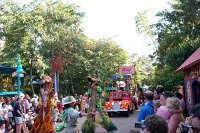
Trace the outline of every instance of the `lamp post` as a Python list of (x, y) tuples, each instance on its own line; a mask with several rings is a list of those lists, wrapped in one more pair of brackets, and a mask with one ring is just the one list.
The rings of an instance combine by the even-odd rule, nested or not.
[(17, 75), (17, 86), (18, 98), (20, 98), (20, 74), (26, 73), (25, 72), (22, 67), (21, 64), (20, 55), (18, 55), (17, 69), (16, 73)]

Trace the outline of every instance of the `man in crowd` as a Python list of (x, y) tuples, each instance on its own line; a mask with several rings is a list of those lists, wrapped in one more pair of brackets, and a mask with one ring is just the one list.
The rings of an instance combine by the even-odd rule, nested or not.
[(155, 114), (154, 113), (154, 109), (153, 96), (154, 98), (153, 92), (149, 91), (145, 91), (144, 94), (145, 102), (146, 100), (145, 106), (142, 107), (139, 113), (137, 121), (140, 122), (143, 120), (145, 120), (145, 118), (149, 115)]
[(16, 125), (16, 133), (21, 133), (21, 126), (23, 122), (22, 119), (23, 115), (21, 111), (20, 104), (21, 104), (21, 100), (22, 99), (18, 98), (15, 105), (14, 106), (15, 121)]
[[(186, 118), (184, 123), (182, 122), (180, 123), (178, 128), (176, 132), (177, 133), (181, 133), (186, 132), (187, 129), (188, 129), (190, 133), (199, 133), (200, 131), (200, 104), (197, 104), (193, 106), (190, 112), (190, 116)], [(188, 128), (186, 128), (187, 126)]]
[(154, 91), (154, 99), (155, 101), (160, 100), (160, 97), (163, 92), (164, 88), (162, 85), (158, 85)]
[(168, 131), (168, 126), (165, 120), (161, 117), (157, 115), (149, 115), (151, 116), (147, 116), (145, 120), (145, 126), (144, 133), (167, 133)]
[(32, 100), (31, 98), (32, 106), (33, 106), (37, 107), (38, 105), (38, 98), (36, 94), (34, 94)]

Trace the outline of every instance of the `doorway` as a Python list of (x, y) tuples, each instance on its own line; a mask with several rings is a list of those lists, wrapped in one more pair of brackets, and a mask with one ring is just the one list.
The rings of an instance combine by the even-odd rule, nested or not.
[(194, 81), (192, 85), (193, 91), (193, 98), (194, 96), (193, 100), (194, 98), (194, 104), (200, 103), (200, 83), (198, 81)]

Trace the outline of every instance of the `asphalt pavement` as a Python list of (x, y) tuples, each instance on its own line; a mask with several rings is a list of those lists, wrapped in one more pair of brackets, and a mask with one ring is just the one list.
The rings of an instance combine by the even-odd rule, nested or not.
[[(110, 117), (113, 123), (117, 126), (118, 130), (113, 133), (130, 133), (134, 128), (134, 123), (136, 122), (138, 113), (138, 109), (136, 112), (135, 110), (133, 114), (132, 114), (128, 117), (127, 117), (122, 114), (114, 114)], [(86, 119), (86, 117), (82, 117), (84, 118), (78, 118), (78, 128), (80, 132), (81, 133), (81, 127), (84, 122)], [(107, 133), (107, 131), (99, 125), (97, 125), (95, 132), (96, 133)], [(63, 123), (58, 123), (54, 126), (56, 127), (61, 125)], [(64, 133), (64, 130), (61, 132), (59, 133)]]

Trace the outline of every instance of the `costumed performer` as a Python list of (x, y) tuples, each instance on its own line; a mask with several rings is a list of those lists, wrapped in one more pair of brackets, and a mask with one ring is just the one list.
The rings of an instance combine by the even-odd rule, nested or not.
[[(78, 118), (79, 118), (83, 116), (87, 116), (89, 114), (81, 112), (80, 112), (75, 109), (74, 108), (76, 101), (76, 100), (73, 96), (69, 96), (65, 98), (64, 97), (63, 102), (65, 109), (62, 115), (62, 118), (64, 126), (66, 127), (65, 132), (66, 133), (79, 133), (79, 131), (77, 127), (78, 122), (77, 119)], [(92, 111), (91, 114), (94, 114)]]
[[(100, 86), (99, 85), (99, 80), (89, 77), (88, 76), (87, 80), (89, 84), (89, 88), (90, 87), (88, 91), (88, 95), (90, 96), (89, 111), (93, 112), (98, 111), (100, 115), (101, 120), (98, 123), (109, 132), (113, 132), (113, 131), (117, 130), (117, 128), (112, 122), (107, 113), (105, 109), (102, 105), (102, 92), (103, 92)], [(83, 133), (94, 133), (95, 131), (95, 115), (89, 115), (86, 121), (83, 123), (82, 130)]]
[(52, 99), (54, 95), (54, 89), (52, 88), (53, 82), (52, 78), (48, 76), (44, 76), (41, 81), (40, 83), (42, 87), (41, 88), (40, 90), (41, 94), (41, 105), (39, 109), (39, 113), (34, 122), (33, 128), (31, 129), (30, 133), (39, 133), (37, 132), (44, 133), (55, 133), (54, 127), (53, 127), (51, 115), (52, 111)]

